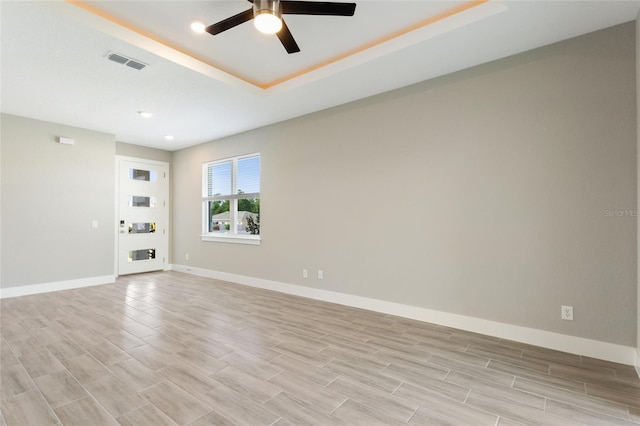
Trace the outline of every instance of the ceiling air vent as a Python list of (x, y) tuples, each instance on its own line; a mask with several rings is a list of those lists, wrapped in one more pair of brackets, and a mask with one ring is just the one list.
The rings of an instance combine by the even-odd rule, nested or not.
[(105, 57), (110, 60), (117, 63), (124, 65), (137, 70), (141, 70), (148, 65), (139, 61), (121, 54), (115, 53), (110, 51)]

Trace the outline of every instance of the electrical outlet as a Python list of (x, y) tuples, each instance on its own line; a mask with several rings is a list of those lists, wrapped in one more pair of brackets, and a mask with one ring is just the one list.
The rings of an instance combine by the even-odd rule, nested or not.
[(317, 275), (318, 279), (323, 279), (323, 270), (318, 270)]
[(307, 269), (303, 269), (302, 272), (303, 279), (304, 277), (305, 279), (308, 278), (308, 271)]
[(189, 255), (187, 252), (185, 255), (185, 260), (189, 260)]
[(563, 306), (565, 305), (561, 306), (561, 319), (573, 321), (573, 306)]

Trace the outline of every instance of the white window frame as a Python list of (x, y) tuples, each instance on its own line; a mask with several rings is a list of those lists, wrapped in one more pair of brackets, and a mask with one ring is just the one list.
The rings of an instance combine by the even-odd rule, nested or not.
[[(237, 234), (237, 225), (238, 217), (237, 200), (247, 198), (260, 198), (260, 192), (237, 194), (237, 173), (238, 161), (243, 159), (257, 156), (261, 160), (260, 153), (252, 153), (203, 163), (202, 168), (202, 233), (201, 237), (202, 241), (232, 243), (255, 245), (260, 245), (261, 238), (261, 234), (253, 235)], [(213, 196), (208, 196), (208, 167), (227, 162), (232, 162), (231, 191), (231, 195)], [(225, 201), (230, 200), (230, 230), (231, 232), (227, 234), (215, 233), (209, 232), (209, 202), (214, 201)]]

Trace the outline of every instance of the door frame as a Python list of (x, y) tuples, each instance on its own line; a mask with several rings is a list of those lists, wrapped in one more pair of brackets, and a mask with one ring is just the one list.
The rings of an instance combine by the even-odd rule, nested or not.
[(170, 256), (169, 236), (171, 231), (170, 226), (171, 223), (170, 218), (171, 183), (170, 164), (169, 162), (154, 160), (144, 158), (116, 155), (115, 158), (115, 207), (114, 234), (114, 276), (119, 277), (119, 238), (120, 228), (119, 224), (120, 210), (120, 199), (119, 195), (120, 189), (120, 161), (131, 161), (155, 165), (166, 166), (167, 174), (167, 188), (165, 212), (165, 227), (166, 231), (163, 237), (163, 244), (166, 248), (166, 261), (164, 262), (163, 271), (167, 271), (171, 269), (169, 260)]

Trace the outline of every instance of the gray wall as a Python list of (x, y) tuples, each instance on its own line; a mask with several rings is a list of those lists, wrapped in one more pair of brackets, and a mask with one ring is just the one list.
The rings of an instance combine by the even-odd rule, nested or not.
[(116, 142), (116, 155), (132, 157), (165, 162), (171, 163), (171, 152), (169, 151), (152, 148), (124, 143), (120, 142)]
[[(1, 222), (2, 232), (1, 284), (2, 288), (112, 275), (114, 270), (114, 240), (115, 178), (114, 171), (115, 141), (112, 135), (37, 120), (2, 114), (1, 119)], [(56, 143), (56, 136), (75, 138), (75, 145), (69, 146)], [(91, 228), (92, 220), (98, 220), (98, 229)]]
[[(173, 153), (173, 263), (347, 293), (632, 346), (636, 345), (636, 218), (616, 214), (636, 207), (636, 120), (634, 23), (628, 23), (372, 98)], [(201, 241), (201, 163), (253, 151), (262, 153), (262, 245), (249, 246)], [(560, 304), (574, 305), (575, 322), (560, 321)], [(314, 278), (316, 269), (324, 269), (325, 280)], [(301, 278), (302, 267), (312, 270), (308, 279)]]

